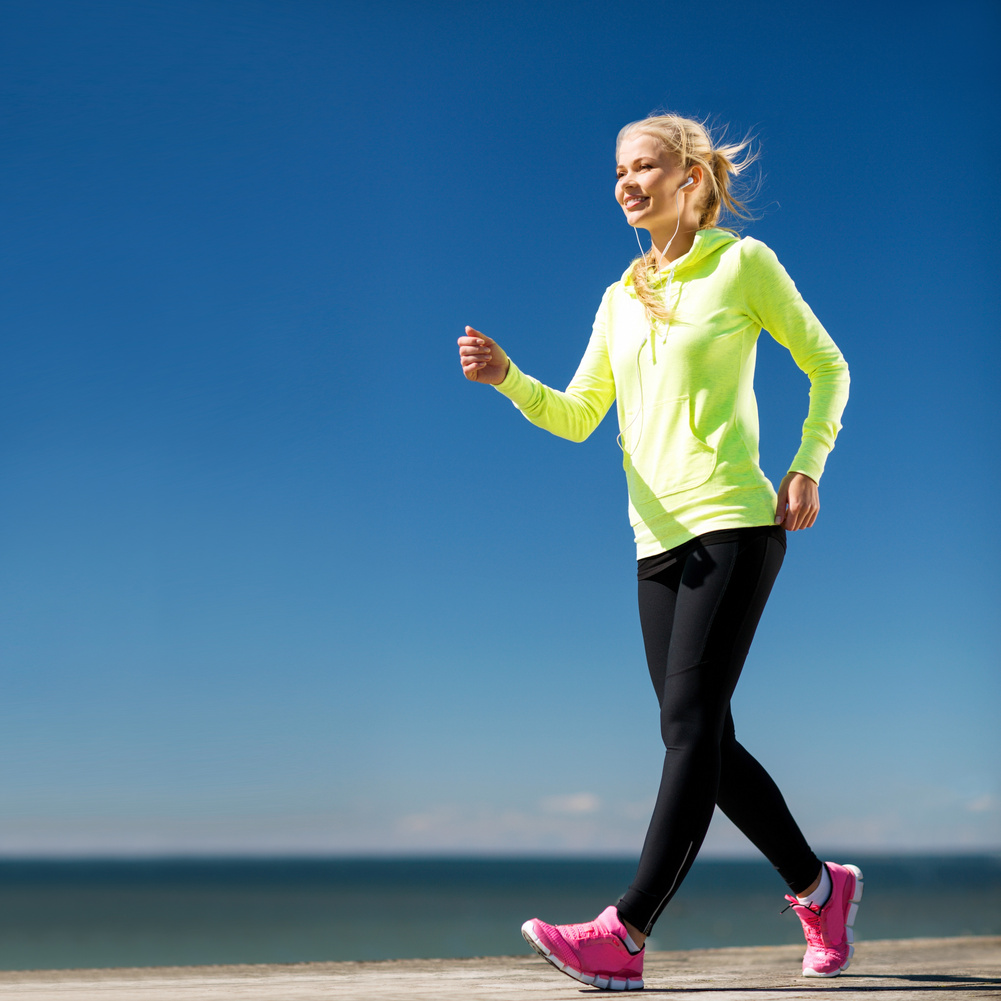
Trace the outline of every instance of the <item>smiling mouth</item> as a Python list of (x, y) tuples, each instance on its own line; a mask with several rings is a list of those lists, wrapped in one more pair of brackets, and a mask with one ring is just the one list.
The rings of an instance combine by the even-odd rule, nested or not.
[(627, 196), (624, 201), (624, 207), (627, 209), (631, 209), (639, 207), (649, 201), (649, 196)]

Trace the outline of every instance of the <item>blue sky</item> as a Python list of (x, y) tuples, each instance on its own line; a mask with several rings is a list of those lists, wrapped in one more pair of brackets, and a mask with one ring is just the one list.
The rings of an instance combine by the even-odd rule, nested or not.
[[(0, 853), (234, 852), (638, 852), (659, 774), (662, 748), (634, 610), (634, 556), (613, 424), (576, 446), (530, 427), (499, 394), (461, 379), (454, 342), (466, 322), (495, 336), (527, 372), (562, 388), (577, 365), (602, 291), (629, 263), (636, 243), (612, 198), (614, 137), (621, 124), (665, 107), (758, 134), (764, 183), (748, 231), (771, 245), (850, 360), (854, 391), (822, 485), (819, 526), (795, 537), (734, 701), (738, 735), (773, 772), (818, 851), (1000, 848), (997, 520), (998, 8), (992, 3), (842, 4), (635, 8), (609, 3), (327, 3), (302, 0), (10, 1), (1, 14), (3, 252), (0, 366), (0, 779)], [(777, 481), (796, 448), (808, 386), (785, 352), (763, 335), (757, 376), (764, 470)], [(750, 850), (730, 827), (715, 822), (705, 850), (726, 855)]]

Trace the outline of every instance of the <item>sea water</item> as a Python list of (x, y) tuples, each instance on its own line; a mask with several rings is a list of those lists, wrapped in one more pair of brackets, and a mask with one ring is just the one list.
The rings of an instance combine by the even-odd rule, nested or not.
[[(74, 861), (0, 861), (0, 969), (13, 969), (291, 962), (519, 954), (527, 950), (519, 931), (522, 921), (535, 915), (553, 923), (587, 920), (617, 898), (633, 876), (636, 860), (427, 858), (417, 859), (337, 858)], [(864, 898), (855, 930), (859, 939), (1001, 934), (1001, 856), (853, 858), (864, 872)], [(793, 943), (802, 941), (799, 922), (791, 911), (781, 914), (785, 886), (764, 861), (698, 861), (654, 930), (651, 947), (672, 949)]]

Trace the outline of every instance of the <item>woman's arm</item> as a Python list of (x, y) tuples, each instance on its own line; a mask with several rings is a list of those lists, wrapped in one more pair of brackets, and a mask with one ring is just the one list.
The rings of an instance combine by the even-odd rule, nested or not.
[(769, 248), (756, 240), (746, 239), (741, 243), (740, 280), (748, 314), (776, 340), (789, 350), (798, 367), (807, 374), (811, 382), (809, 410), (803, 425), (801, 445), (780, 487), (776, 521), (793, 530), (810, 527), (815, 521), (819, 505), (817, 486), (841, 425), (840, 420), (848, 398), (849, 380), (848, 367), (839, 349), (797, 290), (792, 280)]
[(565, 391), (557, 391), (522, 372), (495, 341), (471, 327), (466, 327), (466, 335), (458, 339), (461, 365), (467, 379), (492, 385), (510, 399), (528, 420), (558, 436), (579, 442), (587, 438), (602, 420), (615, 398), (615, 386), (607, 351), (603, 299), (587, 349), (573, 378)]

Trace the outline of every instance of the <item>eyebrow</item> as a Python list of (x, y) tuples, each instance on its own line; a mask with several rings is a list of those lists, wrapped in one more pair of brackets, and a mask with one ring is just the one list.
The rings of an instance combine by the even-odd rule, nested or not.
[[(658, 158), (646, 155), (645, 155), (634, 158), (632, 162), (634, 165), (643, 161), (654, 161)], [(620, 169), (628, 165), (618, 162), (616, 165), (616, 170)]]

